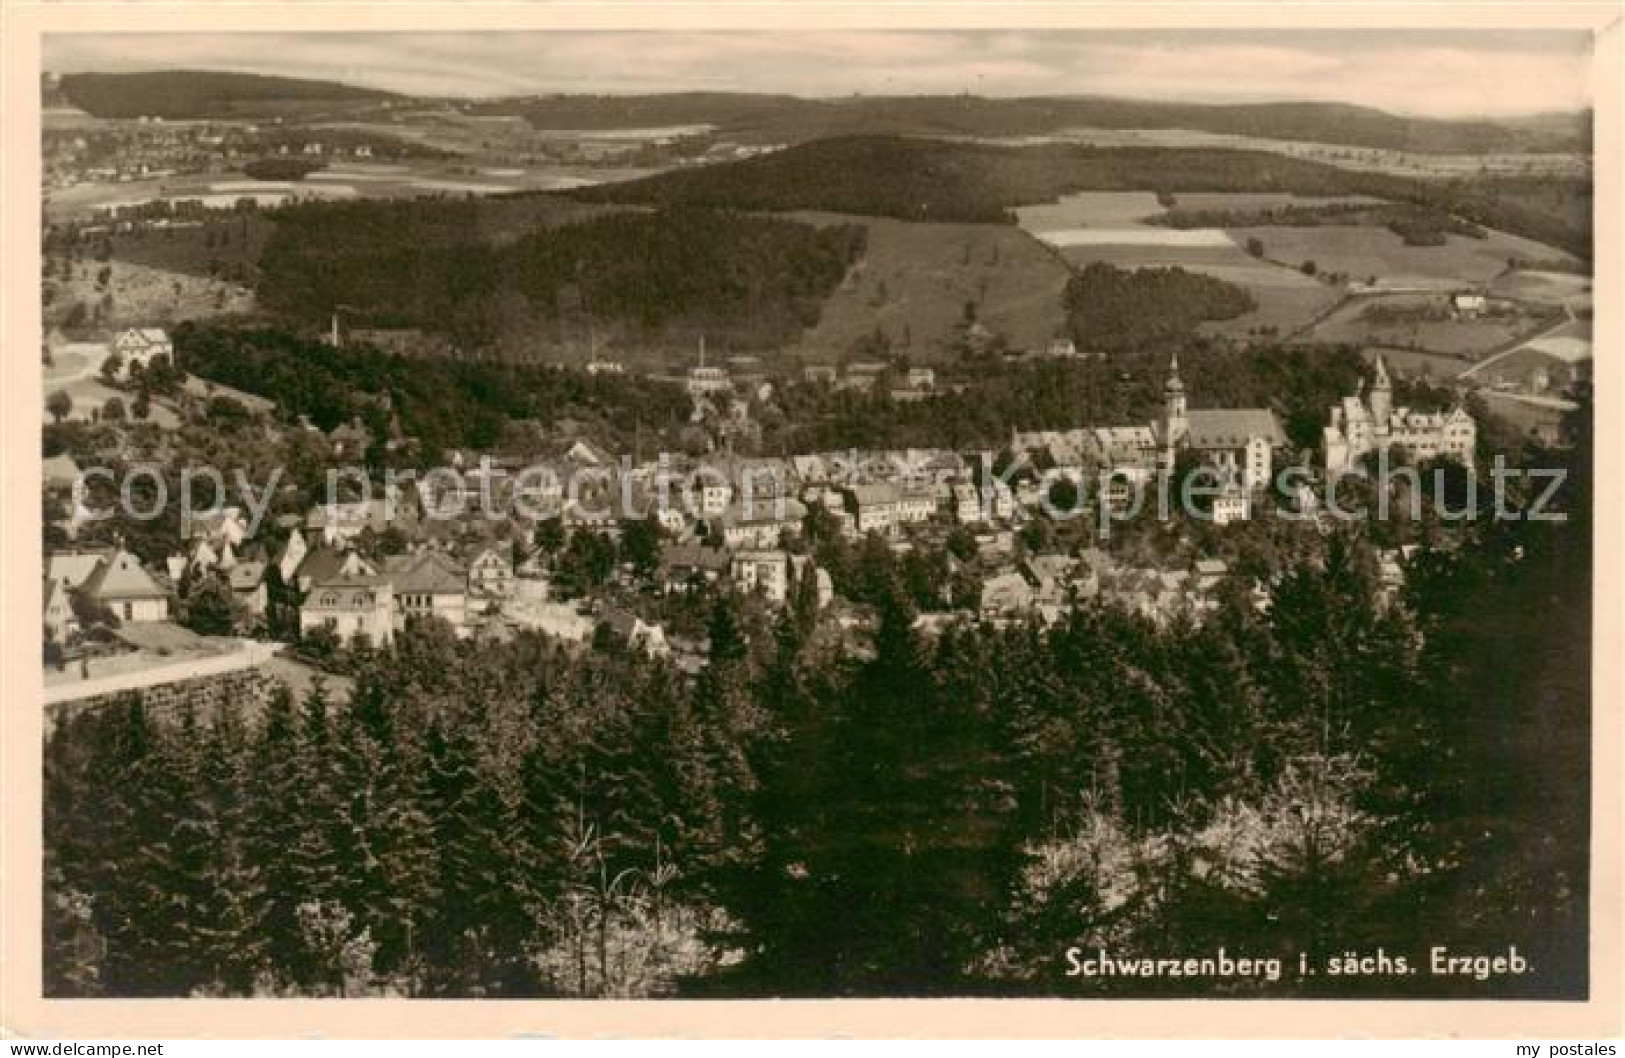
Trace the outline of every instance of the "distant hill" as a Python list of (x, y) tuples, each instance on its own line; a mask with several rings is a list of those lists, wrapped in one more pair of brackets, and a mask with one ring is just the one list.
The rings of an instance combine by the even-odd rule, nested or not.
[(83, 73), (62, 75), (58, 87), (62, 99), (99, 118), (159, 117), (169, 119), (229, 118), (275, 113), (289, 106), (310, 107), (374, 103), (399, 98), (390, 93), (333, 82), (236, 73), (179, 70), (130, 73)]
[(1443, 153), (1589, 151), (1589, 116), (1564, 114), (1509, 121), (1432, 119), (1401, 116), (1366, 107), (1327, 103), (1193, 104), (1092, 97), (1043, 97), (994, 99), (975, 96), (888, 96), (812, 99), (789, 96), (716, 93), (679, 93), (629, 96), (551, 96), (497, 100), (478, 105), (475, 112), (518, 114), (540, 129), (632, 128), (712, 123), (724, 135), (751, 142), (794, 143), (839, 136), (879, 134), (988, 137), (1033, 136), (1080, 128), (1123, 129), (1176, 129), (1382, 149)]
[(1267, 152), (1205, 148), (1100, 148), (1066, 143), (1019, 147), (889, 136), (862, 136), (815, 141), (741, 161), (666, 172), (646, 178), (563, 192), (578, 201), (779, 211), (815, 210), (889, 217), (912, 221), (1009, 223), (1015, 206), (1045, 202), (1081, 190), (1116, 190), (1178, 193), (1278, 191), (1301, 195), (1367, 195), (1416, 205), (1540, 241), (1586, 257), (1590, 255), (1590, 226), (1470, 182), (1432, 182), (1343, 169)]
[[(468, 112), (479, 115), (516, 115), (543, 129), (618, 129), (708, 124), (724, 136), (751, 143), (794, 143), (852, 135), (900, 135), (996, 138), (1045, 135), (1072, 129), (1177, 129), (1369, 148), (1452, 154), (1590, 151), (1590, 112), (1548, 114), (1501, 120), (1447, 120), (1402, 116), (1371, 108), (1332, 103), (1197, 104), (1096, 97), (865, 96), (813, 99), (780, 94), (694, 92), (638, 95), (562, 95), (503, 98), (472, 103)], [(275, 113), (280, 107), (364, 103), (406, 98), (382, 91), (326, 81), (195, 70), (63, 74), (51, 94), (100, 118), (126, 118), (146, 115), (177, 119)]]

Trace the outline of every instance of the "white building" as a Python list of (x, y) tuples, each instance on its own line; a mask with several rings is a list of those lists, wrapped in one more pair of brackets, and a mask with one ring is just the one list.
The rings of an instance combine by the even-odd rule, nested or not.
[(789, 557), (785, 552), (776, 550), (753, 550), (740, 552), (732, 557), (730, 565), (730, 577), (740, 590), (748, 593), (758, 591), (762, 592), (769, 601), (775, 604), (782, 604), (788, 598), (788, 585)]
[(314, 584), (300, 609), (300, 628), (303, 635), (324, 627), (333, 633), (341, 643), (347, 644), (359, 636), (375, 647), (387, 646), (393, 639), (394, 617), (393, 592), (388, 581), (378, 576)]
[(1245, 490), (1238, 489), (1227, 489), (1213, 499), (1211, 512), (1213, 522), (1217, 525), (1225, 525), (1238, 521), (1247, 521), (1250, 516), (1250, 499)]
[(930, 520), (937, 513), (939, 504), (934, 491), (929, 489), (899, 489), (896, 494), (896, 505), (895, 524), (916, 524)]
[(884, 483), (855, 485), (848, 490), (850, 510), (855, 520), (855, 530), (860, 535), (866, 535), (871, 532), (889, 533), (898, 521), (899, 493), (894, 486)]
[(132, 366), (138, 364), (145, 369), (155, 357), (161, 356), (173, 359), (173, 346), (170, 336), (162, 328), (129, 328), (117, 334), (109, 344), (110, 352), (120, 358), (119, 377), (127, 377)]
[(975, 524), (985, 521), (990, 513), (984, 506), (980, 490), (973, 483), (964, 482), (952, 485), (954, 506), (956, 518), (961, 524)]
[(439, 551), (427, 550), (415, 554), (390, 556), (383, 559), (383, 573), (390, 583), (395, 605), (395, 624), (400, 629), (410, 617), (437, 617), (443, 619), (461, 636), (468, 633), (468, 574), (449, 556)]
[(155, 581), (136, 557), (127, 551), (121, 549), (102, 559), (81, 585), (80, 590), (89, 598), (108, 607), (120, 621), (132, 623), (161, 622), (169, 619), (169, 593)]

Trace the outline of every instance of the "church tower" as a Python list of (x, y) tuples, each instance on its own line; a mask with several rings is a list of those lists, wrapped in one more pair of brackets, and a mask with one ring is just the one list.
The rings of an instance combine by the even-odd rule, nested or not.
[(1379, 355), (1375, 364), (1374, 380), (1370, 391), (1369, 404), (1371, 415), (1378, 429), (1384, 429), (1388, 426), (1392, 410), (1392, 389), (1384, 358)]
[(1174, 451), (1187, 435), (1189, 427), (1185, 389), (1178, 370), (1177, 352), (1171, 358), (1169, 373), (1164, 389), (1165, 405), (1164, 437), (1165, 455), (1171, 465)]

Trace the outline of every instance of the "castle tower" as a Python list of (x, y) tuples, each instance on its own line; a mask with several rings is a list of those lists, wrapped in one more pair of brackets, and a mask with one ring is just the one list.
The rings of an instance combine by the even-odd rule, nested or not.
[(1167, 452), (1167, 457), (1171, 462), (1173, 451), (1184, 439), (1188, 432), (1187, 400), (1183, 383), (1179, 376), (1176, 352), (1171, 358), (1169, 373), (1164, 389), (1165, 403), (1164, 441)]
[(1379, 355), (1376, 361), (1373, 383), (1370, 391), (1369, 404), (1372, 418), (1379, 429), (1387, 427), (1392, 411), (1392, 389), (1384, 358)]

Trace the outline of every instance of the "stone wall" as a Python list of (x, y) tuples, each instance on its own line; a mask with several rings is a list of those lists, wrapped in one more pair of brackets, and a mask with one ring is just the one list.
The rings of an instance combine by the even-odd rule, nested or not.
[(268, 703), (274, 690), (283, 684), (257, 665), (148, 685), (136, 691), (124, 690), (47, 704), (44, 719), (45, 732), (48, 736), (57, 724), (84, 711), (106, 707), (131, 694), (139, 694), (153, 717), (167, 720), (178, 716), (182, 706), (190, 704), (200, 722), (209, 722), (219, 709), (232, 708), (247, 717), (255, 715)]

